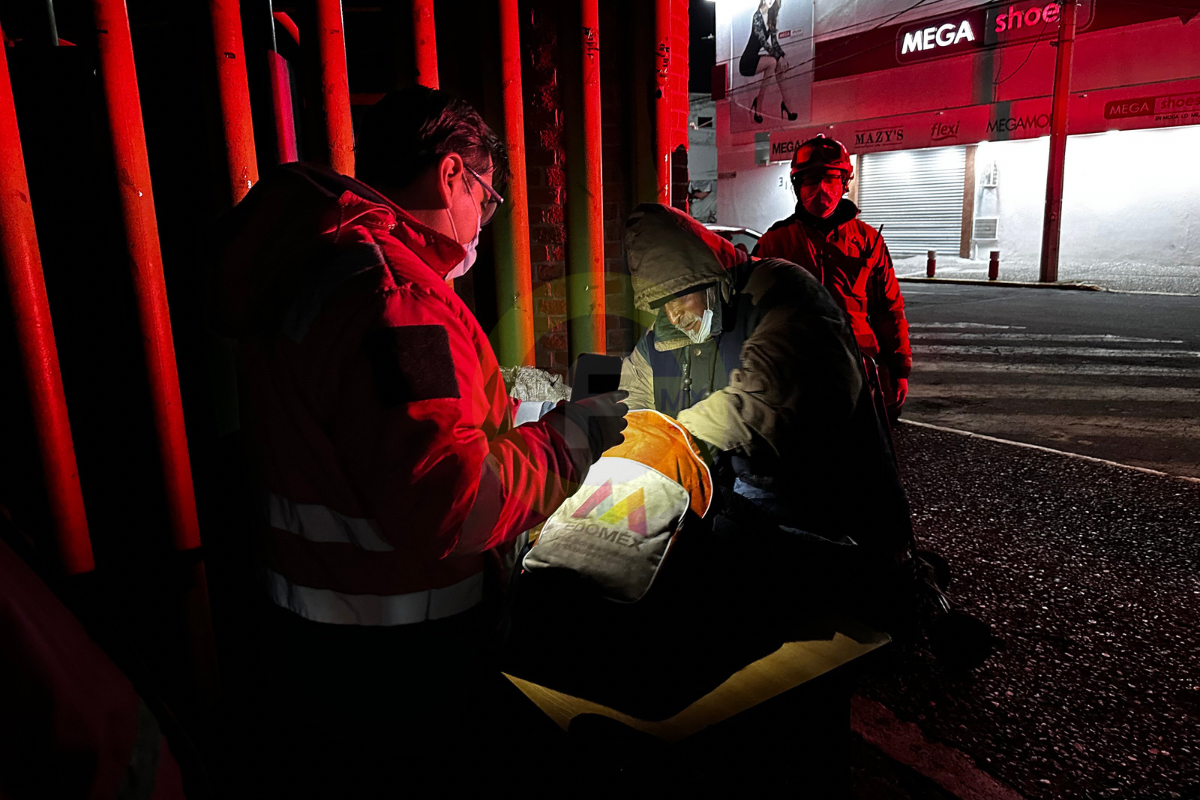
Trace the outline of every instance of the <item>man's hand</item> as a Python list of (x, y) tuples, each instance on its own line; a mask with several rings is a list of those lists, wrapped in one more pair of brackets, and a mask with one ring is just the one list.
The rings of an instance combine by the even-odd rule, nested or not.
[(581, 407), (587, 412), (589, 421), (588, 430), (589, 443), (592, 449), (593, 462), (609, 449), (622, 443), (624, 439), (622, 432), (628, 425), (625, 417), (629, 410), (624, 400), (628, 398), (628, 391), (619, 390), (583, 399), (573, 404)]
[(907, 397), (909, 389), (909, 383), (907, 378), (900, 378), (893, 381), (894, 392), (892, 397), (888, 399), (888, 406), (898, 410), (903, 404)]
[(592, 465), (608, 450), (625, 441), (622, 432), (627, 426), (625, 418), (629, 407), (623, 402), (628, 396), (628, 392), (619, 390), (573, 402), (563, 402), (543, 417), (544, 421), (561, 435), (566, 442), (575, 466), (576, 480), (581, 483)]

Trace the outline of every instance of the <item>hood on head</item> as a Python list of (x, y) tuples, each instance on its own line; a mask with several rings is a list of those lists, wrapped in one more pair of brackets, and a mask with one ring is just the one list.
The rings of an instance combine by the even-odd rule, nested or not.
[(724, 287), (730, 279), (729, 270), (751, 258), (731, 243), (679, 210), (659, 204), (642, 204), (637, 207), (626, 224), (625, 244), (636, 308), (649, 311), (665, 299), (705, 285), (718, 284)]

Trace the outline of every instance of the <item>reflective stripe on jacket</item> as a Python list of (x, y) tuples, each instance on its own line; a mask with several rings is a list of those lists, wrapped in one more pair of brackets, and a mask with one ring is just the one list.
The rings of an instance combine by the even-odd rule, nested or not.
[(894, 378), (907, 378), (911, 372), (912, 356), (903, 299), (889, 253), (879, 232), (859, 219), (857, 206), (843, 199), (828, 222), (833, 227), (826, 235), (804, 219), (800, 212), (776, 223), (760, 239), (754, 251), (755, 256), (782, 258), (802, 266), (817, 278), (835, 298), (847, 316), (860, 349), (886, 366)]
[(264, 508), (269, 591), (276, 602), (311, 619), (333, 623), (392, 625), (456, 613), (477, 603), (484, 553), (540, 523), (574, 490), (575, 468), (564, 440), (542, 420), (514, 428), (513, 409), (486, 334), (443, 278), (464, 255), (460, 245), (424, 226), (363, 183), (311, 165), (290, 164), (263, 179), (224, 222), (216, 265), (220, 286), (216, 316), (226, 332), (241, 338), (244, 373), (253, 407), (253, 427), (267, 491)]

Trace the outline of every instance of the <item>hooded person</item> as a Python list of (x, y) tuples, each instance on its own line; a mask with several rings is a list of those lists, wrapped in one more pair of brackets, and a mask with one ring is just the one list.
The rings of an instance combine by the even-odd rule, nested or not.
[[(214, 241), (215, 321), (222, 333), (239, 339), (252, 453), (263, 498), (260, 547), (267, 605), (260, 637), (268, 691), (284, 714), (284, 732), (306, 741), (298, 775), (323, 762), (344, 778), (390, 764), (419, 765), (437, 755), (477, 699), (486, 670), (491, 611), (483, 574), (490, 555), (547, 518), (575, 490), (600, 453), (621, 442), (625, 408), (620, 392), (560, 405), (540, 420), (518, 427), (488, 336), (445, 280), (470, 268), (478, 233), (496, 211), (507, 166), (503, 145), (472, 108), (442, 92), (416, 86), (387, 96), (369, 110), (359, 127), (356, 154), (360, 181), (311, 164), (285, 164), (264, 178), (220, 225)], [(361, 758), (351, 770), (335, 752)], [(461, 741), (451, 749), (460, 756), (471, 749)]]
[(823, 547), (836, 544), (835, 554), (854, 552), (885, 571), (911, 569), (914, 546), (909, 510), (885, 428), (876, 412), (855, 338), (838, 304), (812, 275), (795, 264), (777, 259), (753, 259), (682, 212), (659, 205), (640, 205), (627, 223), (625, 242), (636, 307), (658, 314), (622, 367), (621, 388), (629, 392), (629, 408), (652, 408), (671, 416), (708, 447), (728, 501), (724, 517), (733, 521), (732, 530), (748, 519), (799, 534)]

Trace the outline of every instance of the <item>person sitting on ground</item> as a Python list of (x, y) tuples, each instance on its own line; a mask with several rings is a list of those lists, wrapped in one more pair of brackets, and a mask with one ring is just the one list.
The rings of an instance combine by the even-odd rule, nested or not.
[(840, 560), (846, 552), (860, 555), (881, 574), (908, 575), (919, 580), (896, 584), (901, 595), (936, 594), (917, 565), (909, 510), (886, 432), (874, 406), (854, 337), (838, 304), (813, 276), (795, 264), (778, 259), (754, 259), (679, 211), (659, 205), (640, 205), (628, 221), (625, 241), (636, 307), (658, 314), (623, 365), (620, 387), (629, 393), (628, 407), (654, 409), (673, 417), (708, 448), (727, 502), (721, 516), (729, 530), (768, 526), (792, 534), (773, 541), (814, 543)]

